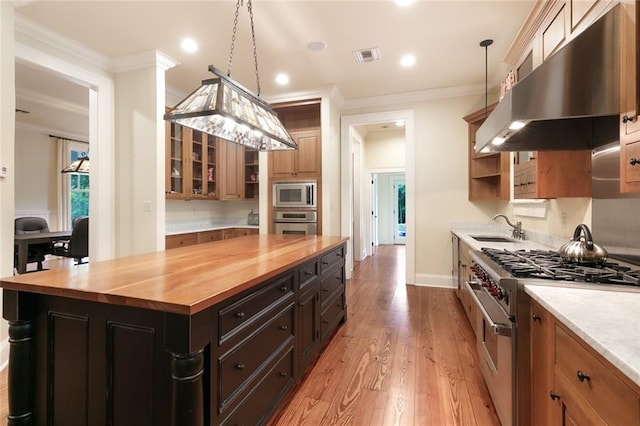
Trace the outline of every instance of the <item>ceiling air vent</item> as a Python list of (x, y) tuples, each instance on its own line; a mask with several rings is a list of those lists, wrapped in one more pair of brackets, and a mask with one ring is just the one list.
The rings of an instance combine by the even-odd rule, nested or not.
[(359, 50), (353, 52), (356, 63), (374, 62), (380, 60), (380, 52), (378, 48), (370, 48), (368, 49)]

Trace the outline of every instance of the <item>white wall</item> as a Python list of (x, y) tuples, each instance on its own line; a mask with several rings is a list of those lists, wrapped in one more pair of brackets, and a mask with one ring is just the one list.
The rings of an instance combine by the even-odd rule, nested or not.
[[(40, 212), (44, 214), (57, 214), (57, 200), (56, 179), (51, 178), (57, 174), (57, 149), (48, 134), (24, 128), (17, 127), (15, 131), (15, 177), (16, 181), (15, 204), (16, 214), (20, 215), (23, 212)], [(56, 225), (57, 221), (49, 221), (50, 229)], [(33, 214), (39, 216), (41, 214)]]
[[(15, 86), (14, 35), (14, 7), (12, 2), (0, 1), (0, 140), (0, 164), (6, 164), (9, 170), (8, 176), (0, 178), (0, 237), (0, 276), (11, 276), (13, 269), (13, 243), (14, 201), (15, 165), (14, 161), (15, 111)], [(0, 370), (4, 367), (8, 357), (8, 323), (0, 318)], [(0, 306), (2, 306), (2, 290), (0, 290)]]
[(398, 130), (368, 133), (365, 138), (365, 168), (368, 170), (382, 171), (385, 169), (393, 169), (404, 168), (406, 160), (404, 130), (400, 129)]

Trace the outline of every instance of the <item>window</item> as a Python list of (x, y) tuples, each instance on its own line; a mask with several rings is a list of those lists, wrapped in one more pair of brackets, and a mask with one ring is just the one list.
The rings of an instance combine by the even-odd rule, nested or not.
[[(89, 215), (89, 195), (90, 181), (89, 174), (70, 174), (69, 185), (69, 208), (71, 224), (76, 217)], [(88, 153), (72, 148), (70, 150), (71, 161), (74, 161)]]

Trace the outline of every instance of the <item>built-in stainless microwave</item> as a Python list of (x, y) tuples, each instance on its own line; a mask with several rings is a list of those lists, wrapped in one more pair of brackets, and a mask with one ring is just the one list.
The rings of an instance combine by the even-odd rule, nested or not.
[(287, 181), (285, 182), (274, 182), (273, 187), (273, 208), (311, 208), (315, 209), (317, 206), (317, 181)]

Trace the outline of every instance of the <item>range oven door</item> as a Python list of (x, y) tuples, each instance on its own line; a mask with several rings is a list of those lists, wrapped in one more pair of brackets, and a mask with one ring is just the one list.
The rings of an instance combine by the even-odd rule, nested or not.
[(514, 379), (514, 350), (515, 328), (513, 323), (508, 315), (488, 291), (478, 284), (468, 282), (464, 284), (468, 286), (477, 308), (477, 349), (479, 357), (479, 365), (480, 369), (493, 401), (498, 415), (503, 426), (510, 426), (514, 424), (514, 396), (516, 391)]

